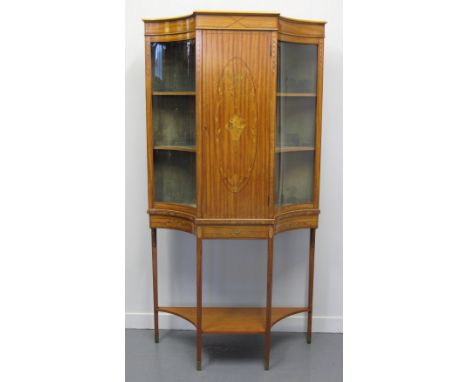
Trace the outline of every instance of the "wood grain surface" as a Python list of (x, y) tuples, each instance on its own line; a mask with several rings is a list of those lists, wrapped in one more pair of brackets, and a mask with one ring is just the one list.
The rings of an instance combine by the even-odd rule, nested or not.
[[(265, 330), (266, 308), (258, 307), (240, 307), (236, 308), (230, 307), (204, 307), (202, 310), (202, 333), (207, 334), (263, 334)], [(197, 325), (197, 307), (159, 307), (158, 311), (174, 314), (190, 322), (195, 326)], [(271, 311), (271, 327), (283, 319), (295, 314), (307, 311), (307, 307), (273, 307)]]
[(270, 134), (274, 121), (270, 107), (275, 97), (270, 78), (272, 36), (270, 32), (250, 32), (214, 31), (203, 31), (202, 98), (203, 103), (201, 148), (202, 152), (202, 197), (201, 216), (205, 218), (267, 218), (271, 216), (269, 182), (272, 175), (269, 171), (270, 149)]

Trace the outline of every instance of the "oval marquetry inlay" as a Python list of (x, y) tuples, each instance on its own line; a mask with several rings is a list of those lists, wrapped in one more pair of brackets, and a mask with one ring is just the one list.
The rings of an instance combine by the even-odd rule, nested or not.
[(239, 192), (247, 183), (252, 173), (257, 155), (257, 139), (258, 101), (256, 95), (256, 88), (249, 69), (243, 60), (239, 58), (232, 58), (225, 66), (218, 84), (217, 93), (218, 97), (215, 118), (215, 130), (216, 156), (219, 163), (218, 167), (225, 185), (234, 193)]

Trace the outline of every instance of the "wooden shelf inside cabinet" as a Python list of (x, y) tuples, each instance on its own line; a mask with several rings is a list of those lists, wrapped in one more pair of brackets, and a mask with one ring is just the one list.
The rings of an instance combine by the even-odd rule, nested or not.
[(169, 145), (164, 145), (166, 146), (154, 146), (154, 149), (157, 150), (176, 151), (190, 152), (194, 152), (196, 151), (195, 146), (173, 145), (167, 146)]
[(284, 146), (282, 147), (276, 147), (275, 149), (275, 153), (294, 152), (300, 152), (315, 151), (315, 147), (299, 146)]
[(159, 96), (195, 96), (195, 91), (154, 91), (153, 90), (152, 95)]
[(277, 97), (316, 97), (316, 93), (296, 93), (282, 92), (278, 92), (277, 95)]
[[(206, 307), (202, 309), (202, 332), (209, 334), (260, 334), (265, 332), (266, 316), (266, 308), (254, 307), (245, 308), (235, 307)], [(187, 320), (196, 326), (197, 319), (196, 317), (197, 307), (160, 307), (159, 311), (170, 313), (178, 316)], [(273, 325), (282, 319), (295, 314), (308, 311), (306, 307), (280, 307), (276, 308), (272, 308), (271, 325)]]

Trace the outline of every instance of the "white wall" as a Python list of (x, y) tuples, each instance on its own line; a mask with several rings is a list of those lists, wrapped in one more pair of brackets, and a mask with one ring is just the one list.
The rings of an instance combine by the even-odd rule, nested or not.
[[(180, 1), (128, 0), (126, 14), (126, 313), (126, 327), (152, 328), (152, 290), (150, 235), (147, 213), (145, 109), (143, 17), (168, 17), (188, 14), (195, 10), (231, 10), (276, 11), (287, 17), (326, 20), (323, 114), (321, 200), (320, 226), (317, 232), (314, 303), (314, 331), (342, 332), (342, 92), (342, 5), (340, 0), (290, 1), (267, 0), (259, 1)], [(225, 306), (232, 305), (256, 306), (265, 304), (266, 276), (266, 241), (204, 241), (204, 304)], [(193, 235), (167, 230), (158, 230), (159, 272), (159, 293), (160, 305), (190, 305), (196, 302), (195, 241)], [(278, 235), (275, 240), (273, 291), (273, 304), (289, 306), (306, 305), (308, 230), (299, 230)], [(304, 330), (304, 317), (299, 315), (285, 320), (275, 326), (276, 330)], [(161, 315), (161, 327), (194, 328), (177, 317)]]

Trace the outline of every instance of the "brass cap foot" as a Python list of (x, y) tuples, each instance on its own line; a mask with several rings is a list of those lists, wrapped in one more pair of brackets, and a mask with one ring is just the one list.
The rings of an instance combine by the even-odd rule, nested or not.
[(155, 335), (155, 343), (159, 343), (159, 335)]
[(201, 371), (201, 361), (197, 361), (196, 366), (197, 371)]
[(307, 344), (311, 344), (311, 335), (307, 335)]
[(269, 370), (269, 360), (266, 360), (265, 358), (264, 363), (264, 370)]

